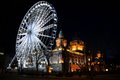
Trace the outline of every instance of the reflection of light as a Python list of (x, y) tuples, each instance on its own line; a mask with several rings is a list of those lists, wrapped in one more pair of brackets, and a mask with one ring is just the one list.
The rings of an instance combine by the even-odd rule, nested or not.
[(108, 71), (108, 69), (105, 69), (105, 71)]

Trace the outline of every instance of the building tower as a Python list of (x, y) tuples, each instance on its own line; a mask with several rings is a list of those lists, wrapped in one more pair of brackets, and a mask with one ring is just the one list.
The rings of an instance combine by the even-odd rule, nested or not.
[[(50, 58), (50, 63), (52, 70), (52, 72), (62, 72), (66, 69), (65, 66), (66, 59), (65, 61), (66, 57), (65, 53), (66, 55), (65, 51), (67, 46), (67, 41), (64, 37), (62, 31), (60, 31), (58, 35), (58, 38), (56, 40), (56, 46), (54, 50), (53, 48), (52, 56)], [(67, 60), (67, 62), (68, 62), (68, 61)], [(68, 67), (67, 66), (67, 68), (68, 68)]]
[(61, 49), (63, 48), (61, 47), (66, 47), (67, 45), (67, 41), (64, 37), (62, 31), (60, 31), (57, 39), (56, 40), (56, 48), (60, 50)]

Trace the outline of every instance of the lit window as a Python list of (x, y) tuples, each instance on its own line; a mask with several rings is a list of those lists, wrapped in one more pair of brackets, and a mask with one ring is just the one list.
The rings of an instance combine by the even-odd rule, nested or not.
[(79, 45), (78, 46), (78, 50), (82, 50), (81, 51), (83, 50), (83, 46)]
[(75, 51), (77, 49), (75, 45), (73, 47), (72, 45), (72, 50)]

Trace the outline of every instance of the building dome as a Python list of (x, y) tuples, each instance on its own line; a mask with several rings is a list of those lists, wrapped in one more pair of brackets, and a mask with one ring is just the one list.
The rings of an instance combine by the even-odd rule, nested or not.
[(78, 50), (83, 51), (84, 47), (84, 42), (81, 40), (74, 40), (70, 42), (70, 48), (73, 52), (74, 51)]

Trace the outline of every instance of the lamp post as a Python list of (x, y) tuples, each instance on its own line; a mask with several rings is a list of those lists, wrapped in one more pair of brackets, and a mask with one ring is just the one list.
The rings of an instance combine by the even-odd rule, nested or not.
[(0, 70), (1, 68), (0, 73), (2, 73), (4, 69), (4, 53), (2, 52), (0, 52), (0, 64), (1, 62), (0, 66)]
[(0, 52), (0, 55), (4, 55), (4, 53), (2, 52)]

